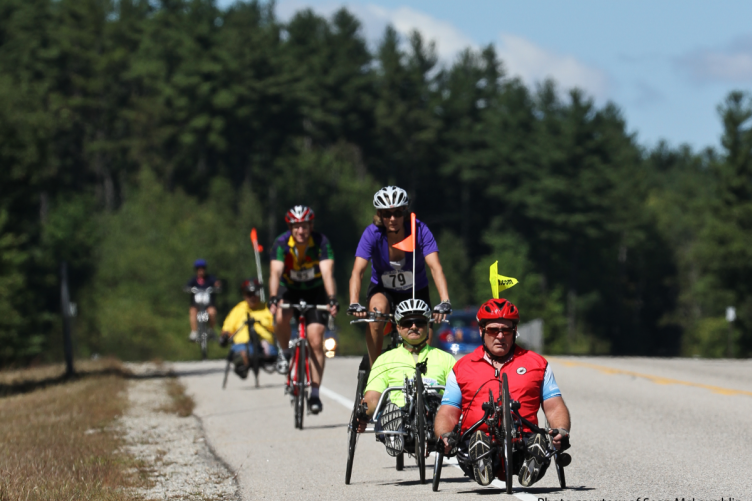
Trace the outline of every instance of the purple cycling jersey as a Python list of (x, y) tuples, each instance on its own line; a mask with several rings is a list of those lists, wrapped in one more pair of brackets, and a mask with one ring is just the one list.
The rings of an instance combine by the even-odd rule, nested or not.
[[(399, 288), (399, 281), (385, 282), (381, 279), (388, 273), (398, 273), (390, 263), (386, 230), (371, 223), (365, 230), (358, 245), (355, 255), (372, 262), (372, 270), (371, 283), (382, 285), (387, 288), (401, 290), (410, 290), (413, 288)], [(410, 273), (411, 278), (414, 270), (414, 286), (419, 290), (428, 286), (428, 281), (425, 268), (425, 256), (438, 251), (438, 247), (432, 233), (424, 223), (416, 219), (416, 228), (417, 236), (416, 241), (417, 249), (415, 270), (412, 269), (412, 253), (405, 253), (405, 262), (398, 271)], [(405, 234), (407, 238), (411, 233), (409, 218), (405, 217)]]

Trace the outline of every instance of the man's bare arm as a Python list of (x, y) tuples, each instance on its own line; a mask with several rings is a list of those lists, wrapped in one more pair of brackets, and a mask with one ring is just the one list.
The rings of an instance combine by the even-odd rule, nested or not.
[[(328, 259), (320, 261), (319, 266), (321, 271), (325, 289), (329, 297), (336, 296), (336, 284), (333, 275), (334, 263), (334, 259)], [(336, 306), (330, 306), (330, 313), (334, 316), (336, 316), (337, 312)]]
[[(569, 431), (571, 426), (570, 414), (566, 405), (562, 397), (559, 396), (548, 399), (544, 401), (542, 406), (550, 427), (553, 428), (563, 428)], [(561, 447), (561, 441), (563, 437), (561, 434), (557, 434), (553, 439), (554, 446), (558, 449)]]
[[(271, 260), (270, 265), (269, 290), (270, 297), (277, 296), (279, 289), (280, 279), (284, 270), (284, 262), (276, 260)], [(277, 309), (275, 305), (270, 305), (270, 312), (274, 315)]]
[[(437, 413), (434, 423), (434, 431), (438, 439), (445, 433), (453, 431), (455, 427), (458, 423), (461, 415), (461, 410), (453, 405), (441, 405)], [(450, 449), (449, 445), (446, 439), (442, 438), (445, 448), (445, 453), (449, 453)]]

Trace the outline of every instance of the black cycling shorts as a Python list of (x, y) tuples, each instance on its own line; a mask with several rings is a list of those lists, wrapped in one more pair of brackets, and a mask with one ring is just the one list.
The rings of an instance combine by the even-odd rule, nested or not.
[[(386, 288), (382, 285), (371, 282), (367, 292), (367, 305), (372, 296), (378, 293), (384, 294), (390, 303), (390, 310), (392, 314), (395, 310), (396, 306), (403, 301), (412, 298), (412, 291), (398, 291)], [(430, 310), (431, 304), (429, 289), (427, 286), (415, 292), (415, 298), (423, 300), (428, 306)]]
[[(302, 300), (309, 304), (324, 305), (328, 305), (328, 296), (324, 287), (318, 287), (307, 290), (300, 290), (290, 289), (280, 285), (278, 292), (278, 296), (284, 303), (297, 303)], [(307, 324), (317, 323), (327, 325), (329, 313), (324, 311), (316, 310), (308, 310), (305, 314), (305, 319)], [(294, 313), (297, 320), (298, 312)]]

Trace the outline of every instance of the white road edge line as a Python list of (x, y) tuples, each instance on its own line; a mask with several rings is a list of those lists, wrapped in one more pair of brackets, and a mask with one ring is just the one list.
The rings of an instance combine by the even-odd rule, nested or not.
[(321, 386), (319, 389), (319, 393), (335, 401), (351, 411), (353, 407), (354, 401), (347, 398), (325, 387)]
[[(321, 394), (337, 402), (346, 408), (352, 410), (354, 402), (343, 396), (325, 387), (321, 386), (319, 390)], [(537, 501), (538, 499), (535, 495), (522, 491), (524, 492), (513, 492), (513, 495), (522, 501)], [(453, 458), (445, 458), (445, 463), (455, 467), (461, 469), (458, 464), (456, 458), (452, 457)], [(491, 486), (501, 489), (505, 489), (506, 483), (496, 479), (491, 484)]]

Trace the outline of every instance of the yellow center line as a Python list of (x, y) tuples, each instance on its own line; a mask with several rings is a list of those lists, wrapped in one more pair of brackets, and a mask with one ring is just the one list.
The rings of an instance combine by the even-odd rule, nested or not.
[(723, 395), (739, 395), (752, 396), (752, 392), (748, 391), (732, 389), (715, 386), (685, 381), (646, 374), (583, 362), (566, 360), (553, 357), (549, 357), (549, 360), (556, 362), (569, 367), (584, 367), (600, 371), (602, 373), (611, 375), (620, 374), (646, 379), (656, 384), (665, 385), (679, 385), (702, 388)]

